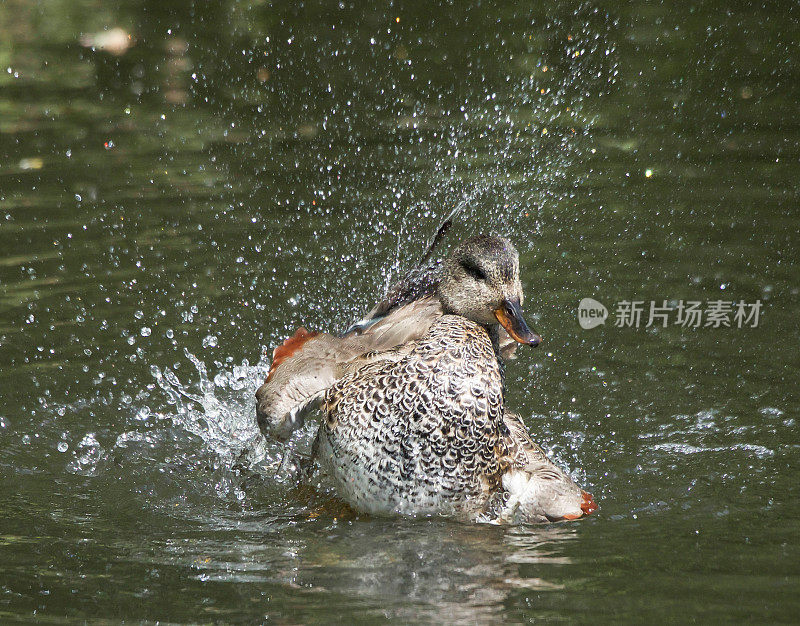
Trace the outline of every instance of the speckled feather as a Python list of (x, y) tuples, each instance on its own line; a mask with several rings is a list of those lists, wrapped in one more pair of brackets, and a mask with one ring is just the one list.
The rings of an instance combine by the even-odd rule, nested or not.
[(436, 321), (422, 340), (375, 356), (361, 367), (356, 366), (327, 391), (325, 396), (319, 450), (320, 460), (336, 483), (338, 494), (358, 509), (377, 514), (440, 514), (474, 518), (487, 510), (491, 496), (501, 488), (501, 474), (511, 463), (510, 431), (504, 420), (502, 378), (491, 340), (484, 328), (460, 316), (445, 315)]

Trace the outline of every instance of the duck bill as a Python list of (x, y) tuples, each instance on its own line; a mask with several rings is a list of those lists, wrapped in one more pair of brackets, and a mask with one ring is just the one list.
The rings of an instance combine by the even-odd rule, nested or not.
[(519, 343), (536, 347), (541, 343), (541, 337), (536, 333), (531, 331), (523, 317), (520, 304), (510, 300), (506, 300), (501, 306), (494, 311), (496, 317), (499, 322), (512, 338)]

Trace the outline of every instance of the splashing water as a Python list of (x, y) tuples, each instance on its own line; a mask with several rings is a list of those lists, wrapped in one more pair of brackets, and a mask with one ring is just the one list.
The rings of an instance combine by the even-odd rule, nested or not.
[(221, 371), (211, 378), (204, 363), (184, 347), (184, 354), (194, 367), (198, 377), (197, 382), (184, 384), (170, 367), (162, 369), (155, 365), (151, 366), (151, 372), (159, 388), (166, 394), (168, 403), (174, 406), (174, 412), (167, 415), (174, 424), (197, 436), (229, 467), (239, 462), (251, 467), (276, 461), (258, 428), (253, 415), (252, 389), (254, 381), (263, 380), (269, 369), (263, 365), (252, 366), (245, 360), (230, 371)]

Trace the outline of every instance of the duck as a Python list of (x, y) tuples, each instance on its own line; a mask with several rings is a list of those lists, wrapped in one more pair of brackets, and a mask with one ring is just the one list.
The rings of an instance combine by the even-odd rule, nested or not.
[(520, 346), (537, 347), (543, 339), (525, 321), (518, 252), (509, 239), (495, 235), (477, 235), (459, 243), (445, 259), (411, 273), (392, 288), (380, 302), (341, 335), (309, 331), (302, 327), (275, 349), (267, 379), (256, 393), (256, 420), (264, 436), (286, 442), (317, 406), (321, 409), (321, 420), (311, 452), (333, 484), (337, 495), (358, 512), (379, 516), (448, 517), (465, 521), (514, 524), (575, 520), (598, 510), (594, 500), (534, 442), (521, 417), (506, 406), (505, 364)]

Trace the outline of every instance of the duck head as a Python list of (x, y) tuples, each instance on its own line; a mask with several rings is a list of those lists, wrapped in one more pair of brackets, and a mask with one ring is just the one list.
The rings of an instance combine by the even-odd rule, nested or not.
[(515, 341), (536, 347), (541, 341), (541, 337), (529, 328), (522, 314), (523, 293), (519, 275), (519, 255), (510, 240), (497, 236), (478, 235), (463, 242), (454, 249), (444, 263), (442, 278), (437, 288), (437, 295), (446, 313), (459, 315), (485, 326), (500, 324)]

